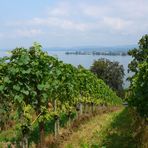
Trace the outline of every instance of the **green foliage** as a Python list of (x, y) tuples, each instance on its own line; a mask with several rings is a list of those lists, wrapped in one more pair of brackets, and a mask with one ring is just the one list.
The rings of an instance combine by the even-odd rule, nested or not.
[[(42, 123), (43, 131), (46, 127), (46, 122), (52, 120), (55, 115), (58, 116), (63, 112), (68, 115), (72, 112), (76, 110), (75, 105), (81, 102), (88, 103), (92, 103), (97, 105), (101, 103), (111, 105), (116, 105), (121, 103), (121, 99), (101, 80), (97, 78), (94, 74), (87, 70), (82, 67), (77, 68), (69, 64), (65, 64), (50, 56), (45, 52), (42, 51), (41, 47), (38, 43), (34, 43), (34, 45), (28, 49), (22, 48), (17, 48), (11, 51), (11, 55), (0, 59), (0, 114), (4, 114), (5, 111), (9, 115), (13, 111), (15, 114), (15, 121), (17, 128), (20, 132), (24, 130), (28, 132), (24, 134), (31, 134), (36, 132), (33, 129), (36, 124), (40, 127)], [(56, 100), (57, 103), (55, 107), (53, 102)], [(49, 102), (53, 105), (49, 109)], [(2, 124), (4, 123), (6, 119), (2, 119)], [(37, 128), (40, 132), (41, 127)]]
[[(136, 107), (141, 116), (145, 117), (146, 119), (148, 116), (148, 98), (147, 100), (148, 96), (148, 61), (147, 61), (144, 62), (138, 65), (139, 71), (133, 78), (132, 81), (132, 94), (129, 100), (129, 102), (131, 105)], [(148, 60), (148, 58), (146, 59)]]
[(136, 74), (139, 70), (138, 64), (141, 63), (146, 60), (146, 59), (148, 55), (148, 34), (145, 35), (140, 39), (138, 45), (139, 43), (139, 48), (135, 48), (129, 51), (128, 54), (133, 57), (133, 59), (129, 65), (128, 66), (130, 71), (134, 72)]
[(133, 148), (138, 147), (138, 142), (134, 135), (136, 135), (137, 129), (136, 125), (136, 121), (134, 121), (133, 115), (128, 108), (125, 108), (125, 109), (121, 111), (118, 113), (114, 113), (114, 115), (104, 127), (101, 128), (103, 129), (99, 132), (95, 133), (94, 138), (94, 139), (93, 143), (98, 144), (98, 147), (114, 148), (118, 148), (119, 147), (124, 148), (128, 147)]
[(148, 117), (148, 99), (147, 101), (148, 95), (148, 35), (146, 35), (142, 37), (139, 42), (139, 47), (138, 49), (134, 49), (130, 51), (129, 52), (129, 56), (130, 54), (133, 58), (133, 59), (129, 65), (129, 70), (133, 72), (134, 72), (134, 74), (130, 79), (131, 83), (130, 90), (131, 95), (129, 99), (129, 104), (132, 106), (136, 107), (137, 111), (141, 114), (140, 115), (146, 118)]
[(97, 75), (97, 77), (103, 80), (104, 80), (105, 83), (109, 85), (112, 89), (116, 91), (119, 96), (122, 96), (123, 90), (123, 84), (124, 70), (123, 65), (119, 65), (119, 63), (117, 62), (111, 62), (110, 60), (106, 59), (99, 59), (95, 61), (94, 62), (91, 67), (92, 68), (90, 68), (93, 73)]

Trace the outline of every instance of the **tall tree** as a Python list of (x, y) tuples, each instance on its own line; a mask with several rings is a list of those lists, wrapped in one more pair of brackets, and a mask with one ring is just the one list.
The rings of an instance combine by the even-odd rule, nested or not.
[(107, 59), (102, 58), (97, 60), (95, 60), (90, 69), (93, 73), (97, 75), (97, 77), (105, 81), (105, 83), (109, 85), (112, 89), (116, 91), (118, 95), (122, 96), (123, 93), (121, 93), (123, 90), (123, 84), (124, 70), (123, 65), (120, 65), (119, 62), (113, 62)]
[(138, 64), (141, 63), (146, 60), (146, 58), (148, 55), (148, 34), (145, 35), (140, 39), (138, 43), (139, 47), (140, 48), (135, 48), (129, 51), (128, 54), (133, 57), (133, 59), (129, 65), (128, 64), (129, 71), (133, 72), (135, 74), (130, 78), (129, 79), (129, 80), (133, 78), (139, 70)]
[(132, 106), (136, 107), (137, 111), (141, 114), (140, 115), (146, 118), (148, 117), (148, 34), (146, 34), (140, 39), (138, 45), (139, 43), (139, 48), (135, 49), (129, 51), (129, 56), (130, 54), (133, 58), (133, 59), (129, 65), (129, 70), (133, 72), (133, 76), (130, 78), (129, 79), (131, 83), (130, 87), (131, 95), (129, 99), (129, 104)]

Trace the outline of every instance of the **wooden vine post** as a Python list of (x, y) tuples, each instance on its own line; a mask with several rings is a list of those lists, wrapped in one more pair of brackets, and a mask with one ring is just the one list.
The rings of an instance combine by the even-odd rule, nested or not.
[[(54, 129), (54, 131), (55, 139), (59, 133), (59, 116), (56, 114), (55, 114), (54, 118), (55, 118)], [(57, 100), (55, 98), (54, 103), (54, 109), (55, 113), (56, 113), (57, 109)]]

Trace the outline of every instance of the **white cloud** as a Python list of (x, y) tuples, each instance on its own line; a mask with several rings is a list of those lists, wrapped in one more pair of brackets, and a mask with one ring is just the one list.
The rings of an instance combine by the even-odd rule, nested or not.
[(94, 18), (101, 18), (105, 15), (110, 11), (110, 8), (106, 6), (95, 5), (91, 5), (81, 4), (81, 8), (80, 6), (83, 15)]
[[(139, 22), (144, 26), (143, 30), (145, 30), (148, 23), (148, 18), (144, 17), (148, 15), (148, 1), (144, 0), (126, 0), (122, 1), (116, 0), (109, 0), (106, 5), (106, 3), (105, 2), (100, 4), (99, 2), (94, 2), (90, 3), (89, 4), (87, 0), (85, 3), (83, 1), (78, 4), (71, 3), (68, 1), (60, 2), (56, 3), (48, 8), (46, 16), (42, 17), (35, 17), (29, 20), (22, 20), (9, 23), (9, 26), (15, 26), (22, 27), (20, 26), (38, 27), (42, 28), (43, 27), (53, 28), (53, 29), (57, 28), (58, 30), (61, 29), (61, 31), (69, 30), (74, 31), (79, 31), (84, 32), (97, 30), (100, 31), (107, 30), (111, 30), (119, 33), (125, 31), (127, 31), (123, 33), (132, 33), (140, 31), (138, 27), (139, 23)], [(142, 15), (144, 18), (146, 19), (142, 19)], [(29, 34), (25, 32), (24, 34)]]
[[(57, 1), (49, 6), (46, 6), (47, 10), (42, 10), (43, 14), (39, 16), (35, 16), (20, 20), (13, 20), (9, 22), (5, 23), (5, 27), (6, 33), (0, 34), (0, 38), (4, 36), (8, 38), (11, 36), (15, 36), (15, 38), (20, 37), (25, 37), (27, 38), (32, 37), (36, 37), (40, 36), (41, 40), (49, 40), (50, 36), (52, 36), (51, 42), (57, 38), (61, 41), (65, 40), (65, 42), (70, 42), (70, 38), (72, 43), (77, 39), (79, 43), (85, 39), (87, 40), (84, 42), (94, 42), (98, 43), (98, 41), (103, 39), (106, 40), (111, 40), (120, 38), (121, 43), (123, 38), (125, 41), (129, 42), (127, 36), (132, 38), (132, 42), (139, 35), (147, 33), (148, 23), (148, 0), (107, 0), (103, 1), (91, 0), (93, 1), (85, 0), (80, 1), (76, 0), (72, 0), (70, 1), (65, 0), (61, 1)], [(27, 29), (31, 27), (33, 29)]]
[[(20, 21), (16, 22), (12, 23), (14, 22), (9, 23), (9, 26), (13, 25), (14, 26), (20, 27), (24, 26), (22, 27), (28, 26), (49, 27), (49, 28), (53, 27), (60, 28), (66, 30), (70, 30), (85, 31), (89, 29), (90, 25), (89, 24), (91, 23), (85, 23), (77, 21), (75, 21), (68, 19), (64, 19), (57, 17), (48, 17), (44, 18), (33, 18), (32, 20)], [(37, 33), (41, 33), (39, 30)], [(22, 32), (29, 32), (25, 30), (25, 31)]]
[(119, 18), (109, 17), (105, 17), (103, 20), (105, 25), (111, 28), (111, 29), (118, 30), (123, 30), (127, 28), (132, 25), (132, 21), (126, 20)]
[(53, 9), (53, 7), (49, 7), (47, 11), (48, 15), (51, 16), (59, 16), (57, 17), (61, 16), (65, 16), (63, 17), (68, 16), (69, 16), (71, 12), (71, 5), (69, 3), (63, 2), (58, 3)]
[(16, 31), (16, 36), (25, 37), (32, 37), (41, 35), (44, 33), (39, 29), (25, 29), (21, 30), (23, 29), (19, 29), (17, 30)]
[(118, 0), (114, 2), (110, 7), (114, 7), (116, 8), (118, 13), (114, 14), (115, 15), (121, 16), (120, 15), (130, 19), (143, 19), (143, 16), (146, 20), (147, 17), (146, 17), (148, 14), (148, 1), (146, 0), (128, 0), (120, 1)]

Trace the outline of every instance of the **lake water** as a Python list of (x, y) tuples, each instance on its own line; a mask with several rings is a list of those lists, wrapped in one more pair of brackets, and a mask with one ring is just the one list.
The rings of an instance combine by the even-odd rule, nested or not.
[[(124, 86), (126, 89), (129, 85), (129, 82), (126, 81), (126, 78), (132, 74), (127, 72), (128, 68), (128, 65), (132, 59), (132, 57), (128, 56), (114, 56), (98, 55), (67, 55), (66, 56), (65, 51), (48, 51), (49, 55), (51, 55), (58, 58), (59, 59), (65, 62), (65, 63), (69, 63), (75, 66), (77, 66), (81, 64), (83, 66), (88, 69), (89, 69), (92, 64), (94, 60), (96, 60), (100, 58), (104, 58), (108, 59), (112, 61), (117, 61), (122, 65), (123, 65), (125, 72), (124, 82)], [(2, 57), (6, 55), (7, 55), (9, 54), (5, 51), (0, 51), (0, 57)]]

